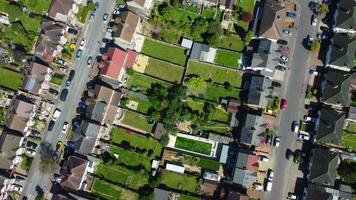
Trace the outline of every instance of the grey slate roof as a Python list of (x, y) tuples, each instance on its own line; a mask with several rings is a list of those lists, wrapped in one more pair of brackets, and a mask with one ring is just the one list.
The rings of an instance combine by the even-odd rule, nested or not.
[(191, 59), (201, 60), (201, 53), (204, 52), (208, 53), (209, 51), (210, 46), (206, 44), (195, 42), (194, 41), (190, 56)]
[(80, 126), (76, 128), (74, 132), (73, 139), (76, 143), (76, 151), (83, 154), (90, 154), (94, 148), (95, 142), (100, 130), (101, 126), (87, 121), (88, 120), (83, 120)]
[(262, 117), (256, 115), (248, 114), (247, 113), (245, 120), (244, 126), (242, 128), (240, 136), (240, 141), (243, 143), (252, 145), (257, 146), (259, 146), (266, 130), (266, 123)]
[(154, 191), (154, 200), (167, 200), (169, 199), (169, 195), (170, 193), (171, 192), (167, 191), (157, 188), (155, 188)]
[(250, 171), (237, 168), (235, 168), (233, 179), (233, 182), (242, 186), (247, 187), (245, 188), (249, 188), (254, 184), (252, 183), (257, 182), (257, 172), (252, 172)]
[(342, 112), (338, 112), (334, 110), (325, 108), (324, 108), (320, 110), (320, 114), (319, 125), (316, 134), (316, 138), (317, 142), (326, 143), (330, 143), (335, 144), (337, 145), (341, 143), (342, 135), (342, 131), (344, 126), (345, 118), (345, 114)]
[(313, 184), (309, 184), (306, 193), (306, 200), (331, 200), (333, 199), (333, 195), (327, 192), (324, 187)]
[(334, 35), (332, 42), (327, 53), (327, 64), (332, 65), (343, 67), (352, 68), (355, 54), (356, 46), (356, 40), (354, 40), (346, 36), (348, 35), (345, 34), (339, 33)]
[(317, 148), (316, 147), (313, 151), (312, 164), (310, 176), (310, 181), (314, 183), (325, 185), (329, 185), (333, 186), (334, 185), (337, 174), (337, 169), (339, 162), (339, 155), (336, 153), (332, 152), (327, 149)]
[(13, 160), (16, 156), (16, 151), (18, 150), (21, 139), (22, 141), (22, 137), (20, 134), (13, 132), (8, 131), (10, 130), (4, 130), (1, 135), (0, 138), (0, 161), (1, 159), (0, 165), (0, 169), (3, 169), (7, 170), (12, 166), (12, 162)]
[(340, 0), (339, 3), (338, 8), (335, 13), (335, 26), (341, 28), (349, 29), (351, 28), (355, 28), (356, 22), (356, 1), (352, 0)]
[(327, 75), (326, 74), (325, 86), (323, 90), (323, 96), (321, 99), (324, 103), (340, 105), (344, 107), (351, 105), (350, 104), (350, 88), (352, 76), (349, 74), (343, 71), (334, 69), (329, 69)]
[(269, 79), (265, 77), (261, 76), (253, 76), (250, 84), (249, 91), (247, 99), (247, 104), (258, 106), (263, 108), (267, 108), (266, 107), (268, 103), (268, 98), (270, 98), (273, 92), (272, 85), (272, 81)]

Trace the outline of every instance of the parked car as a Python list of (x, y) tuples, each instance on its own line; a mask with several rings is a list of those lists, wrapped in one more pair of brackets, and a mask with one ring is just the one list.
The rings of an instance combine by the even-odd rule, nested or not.
[(72, 28), (68, 28), (68, 33), (75, 35), (79, 34), (78, 33), (78, 31), (77, 30)]
[(56, 96), (60, 93), (58, 91), (52, 88), (49, 88), (49, 93), (53, 94), (54, 95)]
[(299, 139), (304, 140), (308, 140), (306, 141), (310, 140), (310, 135), (306, 132), (299, 132), (298, 137)]
[(20, 185), (16, 184), (12, 184), (10, 187), (10, 188), (11, 191), (15, 191), (21, 193), (23, 189), (24, 188)]
[(285, 62), (287, 62), (288, 61), (288, 57), (286, 56), (281, 55), (280, 58), (282, 60)]
[(287, 109), (288, 101), (284, 99), (281, 100), (281, 105), (280, 106), (281, 110), (286, 110)]
[(56, 108), (53, 115), (52, 116), (52, 120), (55, 121), (57, 120), (61, 113), (61, 111), (57, 108)]
[(69, 91), (67, 90), (69, 89), (64, 88), (61, 93), (60, 96), (60, 100), (62, 101), (66, 101), (67, 96)]
[(268, 192), (270, 192), (272, 188), (272, 182), (268, 180), (267, 181), (267, 182), (265, 190)]
[(286, 40), (280, 39), (276, 41), (278, 42), (276, 43), (283, 45), (287, 45), (288, 43)]
[(51, 120), (48, 125), (48, 131), (49, 131), (53, 130), (54, 124), (55, 126), (55, 121)]
[(39, 132), (35, 130), (31, 130), (30, 136), (33, 137), (38, 138), (42, 137), (41, 136), (40, 132)]
[(314, 40), (314, 38), (310, 35), (308, 35), (307, 38), (307, 46), (309, 46), (309, 48), (312, 44)]
[(310, 74), (314, 75), (315, 76), (319, 76), (320, 74), (320, 72), (314, 70), (310, 70)]
[(79, 49), (83, 50), (86, 43), (86, 39), (84, 38), (83, 38), (80, 43)]
[(93, 57), (91, 56), (89, 56), (87, 60), (87, 64), (89, 68), (90, 67), (93, 61)]
[(266, 144), (271, 145), (272, 145), (273, 136), (271, 135), (266, 135)]
[(34, 142), (30, 141), (27, 141), (26, 146), (27, 148), (32, 149), (36, 149), (38, 145)]
[(75, 73), (75, 71), (73, 70), (71, 70), (68, 77), (68, 80), (73, 80)]
[(289, 30), (285, 29), (281, 32), (284, 32), (282, 33), (288, 36), (292, 36), (292, 32)]
[(69, 125), (68, 122), (64, 122), (62, 129), (62, 133), (66, 133), (68, 129)]
[(103, 21), (106, 22), (108, 18), (108, 13), (104, 13), (103, 17)]
[(296, 200), (297, 198), (297, 196), (293, 193), (289, 193), (288, 196), (288, 198), (292, 200)]
[(272, 81), (272, 86), (275, 87), (280, 88), (281, 87), (281, 83), (274, 81)]
[(267, 178), (269, 181), (273, 181), (274, 174), (272, 169), (268, 169), (267, 174)]
[(94, 11), (97, 11), (100, 5), (99, 1), (98, 3), (97, 1), (94, 5)]
[(95, 13), (94, 12), (90, 14), (89, 20), (91, 21), (95, 19)]
[(76, 54), (76, 59), (79, 60), (80, 60), (81, 56), (83, 52), (81, 49), (78, 49), (77, 53)]
[(316, 26), (317, 24), (317, 17), (314, 15), (312, 15), (311, 18), (311, 22), (312, 26)]
[(292, 131), (296, 133), (300, 132), (299, 131), (299, 125), (297, 121), (293, 121), (292, 124)]
[(286, 67), (281, 65), (278, 65), (274, 68), (281, 71), (285, 71), (286, 69)]
[(26, 151), (26, 155), (30, 157), (34, 157), (36, 155), (36, 151), (33, 149), (27, 149)]
[(280, 143), (280, 138), (279, 137), (275, 137), (274, 144), (275, 147), (279, 147)]
[(289, 160), (292, 158), (293, 158), (293, 153), (291, 149), (287, 149), (286, 152), (286, 159)]
[(292, 18), (296, 18), (297, 14), (296, 16), (296, 13), (291, 12), (287, 12), (286, 14), (287, 16)]
[(260, 161), (264, 162), (268, 162), (269, 160), (267, 156), (261, 155), (260, 154), (259, 159)]

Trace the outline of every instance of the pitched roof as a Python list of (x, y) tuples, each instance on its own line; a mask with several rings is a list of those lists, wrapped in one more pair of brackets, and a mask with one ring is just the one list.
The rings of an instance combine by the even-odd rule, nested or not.
[(54, 19), (55, 19), (58, 14), (65, 15), (65, 16), (69, 14), (70, 10), (71, 10), (74, 3), (74, 0), (53, 0), (48, 12), (48, 16)]
[(320, 115), (319, 124), (316, 134), (316, 138), (318, 142), (327, 143), (331, 143), (337, 145), (341, 143), (342, 136), (342, 132), (344, 125), (345, 118), (345, 114), (342, 112), (338, 112), (332, 109), (324, 108), (323, 107), (320, 111)]
[(129, 11), (124, 11), (120, 17), (115, 18), (115, 23), (112, 27), (113, 33), (112, 32), (113, 37), (118, 37), (123, 40), (128, 42), (131, 43), (136, 30), (137, 25), (138, 26), (140, 18), (136, 15), (133, 13)]
[(190, 55), (190, 58), (193, 59), (200, 60), (204, 60), (200, 57), (202, 57), (202, 53), (208, 53), (210, 48), (210, 46), (209, 45), (197, 42), (194, 42), (192, 48)]
[(345, 34), (339, 33), (334, 35), (332, 42), (327, 53), (327, 64), (341, 67), (345, 67), (351, 69), (353, 68), (354, 57), (356, 49), (356, 41), (350, 38)]
[(236, 1), (234, 0), (221, 0), (220, 3), (220, 5), (222, 5), (226, 8), (224, 9), (228, 9), (233, 10), (236, 3)]
[(23, 132), (27, 124), (31, 117), (31, 114), (35, 105), (18, 99), (14, 99), (11, 103), (8, 109), (6, 116), (5, 115), (4, 125), (8, 128), (16, 131)]
[(37, 41), (35, 49), (35, 54), (44, 61), (48, 63), (52, 62), (53, 61), (55, 56), (56, 56), (57, 45), (47, 40), (42, 34)]
[(245, 187), (246, 188), (250, 188), (253, 184), (253, 183), (257, 182), (257, 172), (254, 172), (237, 168), (235, 168), (233, 178), (233, 182), (240, 185)]
[(133, 2), (142, 7), (144, 6), (145, 2), (145, 0), (127, 0), (126, 2), (128, 3)]
[(332, 194), (327, 192), (325, 187), (320, 186), (313, 184), (309, 184), (306, 191), (306, 200), (333, 200), (333, 196)]
[(80, 126), (75, 129), (73, 139), (76, 143), (76, 151), (82, 154), (91, 154), (95, 146), (95, 143), (101, 127), (100, 125), (93, 123), (90, 122), (86, 120), (83, 120)]
[(312, 164), (310, 176), (310, 181), (316, 183), (320, 184), (331, 185), (333, 186), (337, 175), (337, 169), (339, 162), (339, 155), (336, 153), (332, 152), (327, 149), (317, 148), (316, 147), (313, 151)]
[(264, 136), (267, 127), (266, 123), (262, 117), (256, 115), (248, 114), (247, 113), (241, 132), (240, 137), (240, 141), (243, 143), (252, 145), (257, 146), (259, 146)]
[(10, 130), (3, 130), (0, 137), (0, 161), (1, 159), (0, 165), (0, 169), (4, 169), (9, 170), (13, 163), (13, 159), (16, 157), (16, 151), (18, 150), (20, 143), (22, 139), (22, 135), (19, 134)]
[(351, 83), (352, 75), (343, 71), (329, 68), (327, 75), (326, 74), (325, 86), (323, 90), (323, 97), (320, 99), (324, 102), (331, 104), (341, 105), (341, 106), (345, 107), (350, 105), (350, 87)]
[(248, 171), (258, 171), (258, 161), (257, 163), (258, 157), (251, 152), (241, 149), (239, 149), (239, 151), (237, 155), (237, 158), (235, 166), (237, 168), (250, 170)]
[(163, 124), (159, 122), (159, 123), (156, 124), (155, 129), (153, 135), (153, 137), (160, 140), (162, 137), (162, 136), (166, 134), (166, 129), (165, 129)]
[(110, 88), (100, 85), (96, 84), (93, 92), (92, 97), (88, 99), (87, 104), (88, 105), (87, 112), (87, 116), (88, 118), (103, 124), (111, 124), (113, 121), (117, 113), (118, 107), (119, 102), (121, 98), (121, 92), (116, 91)]
[(120, 73), (121, 69), (124, 68), (129, 68), (133, 66), (137, 55), (139, 55), (137, 53), (131, 50), (126, 51), (120, 50), (122, 49), (110, 47), (106, 53), (102, 56), (102, 60), (100, 63), (99, 68), (101, 68), (100, 73), (102, 75), (111, 78), (115, 80), (118, 80)]
[(41, 34), (42, 34), (49, 40), (54, 43), (56, 43), (60, 42), (63, 36), (64, 36), (65, 30), (67, 26), (63, 23), (59, 22), (56, 22), (48, 18), (44, 18), (42, 22), (41, 29)]
[(258, 36), (277, 40), (281, 38), (280, 32), (281, 32), (282, 23), (280, 18), (284, 18), (286, 14), (285, 9), (286, 8), (282, 7), (280, 2), (276, 0), (267, 0), (264, 5), (263, 9), (263, 13), (262, 15), (258, 33), (257, 34)]
[(353, 0), (341, 0), (338, 5), (338, 9), (336, 9), (335, 16), (335, 26), (341, 28), (350, 29), (354, 29), (356, 24), (356, 2)]
[(272, 80), (262, 76), (253, 76), (250, 83), (249, 91), (247, 99), (247, 104), (259, 106), (264, 108), (266, 107), (268, 103), (268, 99), (267, 98), (272, 95), (273, 90), (271, 86), (272, 86)]
[(27, 91), (33, 94), (40, 94), (40, 91), (41, 87), (45, 80), (46, 76), (50, 71), (50, 70), (51, 69), (46, 66), (39, 64), (40, 63), (31, 62), (31, 63), (28, 69), (25, 73), (25, 76), (22, 85), (22, 89)]
[(74, 190), (79, 190), (89, 161), (82, 158), (80, 158), (76, 156), (70, 156), (67, 161), (65, 161), (63, 166), (61, 170), (61, 175), (65, 177), (61, 179), (61, 186), (64, 187)]

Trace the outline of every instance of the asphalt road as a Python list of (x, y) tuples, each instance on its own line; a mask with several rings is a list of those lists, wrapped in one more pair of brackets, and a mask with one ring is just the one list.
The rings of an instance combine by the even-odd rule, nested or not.
[[(83, 37), (86, 38), (86, 44), (82, 56), (80, 60), (73, 59), (72, 67), (76, 72), (69, 91), (66, 102), (58, 101), (55, 106), (62, 111), (60, 117), (58, 118), (52, 131), (43, 134), (46, 136), (41, 140), (52, 144), (53, 148), (55, 148), (57, 141), (61, 140), (65, 142), (66, 134), (61, 132), (64, 121), (68, 121), (70, 124), (75, 115), (76, 108), (81, 97), (81, 95), (86, 86), (91, 68), (87, 66), (87, 60), (88, 56), (92, 56), (95, 58), (99, 51), (100, 45), (106, 29), (106, 23), (104, 23), (102, 18), (104, 13), (111, 13), (114, 3), (112, 0), (100, 1), (100, 6), (93, 21), (89, 21), (87, 28), (84, 32)], [(36, 188), (39, 187), (45, 191), (49, 190), (50, 180), (53, 176), (53, 173), (46, 174), (39, 171), (40, 155), (38, 152), (33, 162), (22, 194), (32, 200), (37, 196)]]
[(275, 149), (275, 157), (273, 166), (274, 176), (272, 191), (266, 197), (266, 199), (275, 200), (281, 200), (285, 199), (290, 191), (290, 185), (292, 181), (292, 177), (296, 175), (298, 167), (293, 161), (288, 161), (285, 156), (287, 148), (294, 150), (298, 142), (296, 139), (296, 134), (291, 131), (291, 127), (292, 121), (298, 121), (303, 115), (305, 96), (305, 91), (309, 74), (311, 55), (309, 51), (301, 44), (308, 33), (315, 36), (317, 29), (310, 24), (312, 12), (308, 6), (309, 0), (298, 0), (299, 5), (299, 9), (301, 9), (300, 22), (294, 35), (295, 42), (291, 47), (293, 50), (293, 55), (291, 58), (291, 68), (287, 77), (286, 75), (285, 85), (286, 83), (284, 94), (282, 97), (288, 101), (288, 105), (287, 110), (281, 112), (279, 119), (280, 120), (279, 127), (279, 131), (277, 134), (281, 140), (280, 147)]

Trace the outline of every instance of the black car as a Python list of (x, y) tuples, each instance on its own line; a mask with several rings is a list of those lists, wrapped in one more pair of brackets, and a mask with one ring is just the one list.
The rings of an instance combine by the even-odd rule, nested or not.
[(286, 69), (287, 68), (281, 65), (278, 65), (274, 68), (281, 71), (285, 71)]
[(293, 151), (291, 149), (287, 149), (286, 152), (286, 159), (288, 159), (289, 160), (293, 158)]
[(108, 18), (108, 14), (106, 13), (104, 13), (103, 17), (103, 21), (106, 21)]
[(50, 131), (54, 128), (55, 122), (56, 121), (51, 120), (48, 125), (48, 131)]
[(66, 89), (63, 89), (60, 95), (60, 100), (62, 101), (66, 101), (67, 96), (69, 91), (67, 90), (69, 89), (64, 88)]
[(282, 45), (286, 45), (289, 43), (285, 40), (279, 39), (281, 40), (277, 40), (277, 43)]
[(267, 135), (266, 138), (266, 144), (271, 145), (272, 145), (273, 136), (271, 135)]
[(72, 28), (69, 28), (68, 31), (68, 33), (75, 35), (79, 34), (78, 33), (78, 31)]
[(280, 88), (281, 87), (281, 83), (274, 81), (272, 81), (272, 86), (275, 87)]
[(60, 93), (58, 91), (52, 88), (49, 88), (49, 93), (53, 94), (54, 95), (56, 96)]
[(71, 70), (68, 77), (68, 80), (73, 80), (75, 73), (75, 71), (73, 70)]

